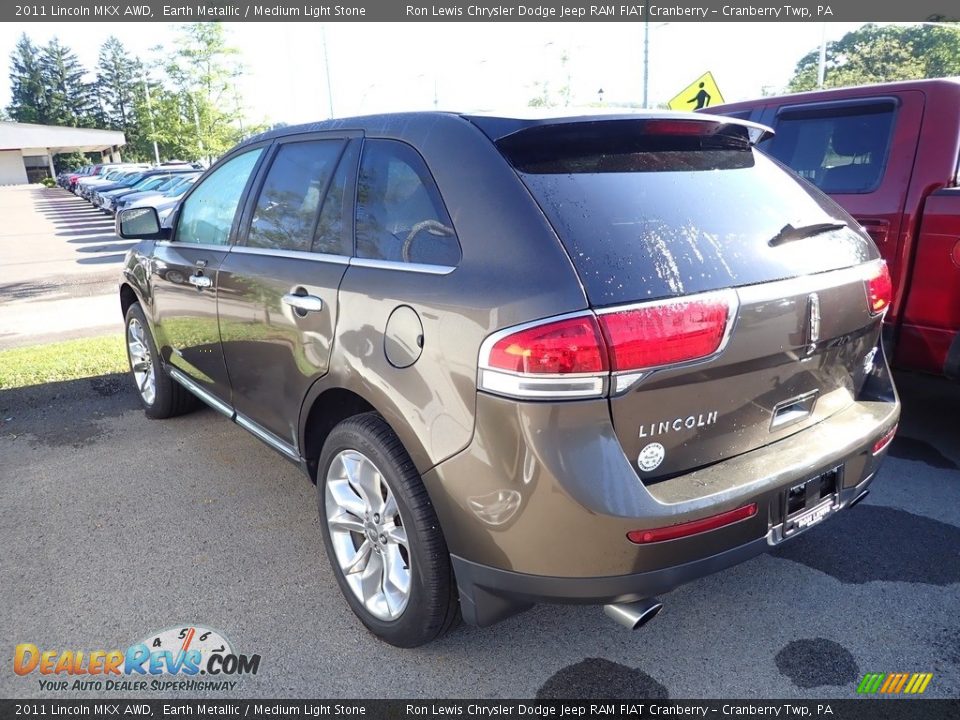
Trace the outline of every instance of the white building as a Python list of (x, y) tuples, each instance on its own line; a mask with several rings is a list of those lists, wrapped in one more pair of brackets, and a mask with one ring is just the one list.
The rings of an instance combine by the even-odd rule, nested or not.
[(126, 144), (123, 132), (104, 130), (7, 122), (0, 122), (0, 185), (34, 183), (46, 175), (54, 176), (53, 155), (61, 153), (80, 152), (101, 152), (105, 162), (120, 162), (119, 148)]

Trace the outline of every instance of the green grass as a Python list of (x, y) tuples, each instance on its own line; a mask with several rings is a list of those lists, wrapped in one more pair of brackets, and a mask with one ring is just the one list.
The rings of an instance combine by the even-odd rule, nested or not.
[(122, 334), (99, 337), (78, 339), (30, 347), (16, 348), (0, 351), (0, 389), (8, 389), (53, 382), (66, 381), (126, 371), (128, 367), (126, 353)]

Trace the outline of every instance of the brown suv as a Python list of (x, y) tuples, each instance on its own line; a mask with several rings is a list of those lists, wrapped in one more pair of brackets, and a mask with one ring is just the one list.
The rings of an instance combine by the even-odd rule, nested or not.
[(842, 209), (753, 148), (765, 127), (704, 115), (638, 115), (529, 120), (421, 113), (348, 119), (277, 130), (254, 138), (225, 155), (185, 196), (167, 230), (151, 208), (124, 210), (117, 219), (120, 236), (142, 240), (127, 258), (120, 290), (131, 366), (147, 416), (161, 418), (185, 412), (200, 398), (297, 464), (316, 482), (325, 544), (344, 597), (367, 627), (391, 644), (414, 647), (441, 635), (458, 619), (485, 626), (539, 602), (604, 603), (610, 616), (636, 628), (661, 607), (653, 596), (774, 547), (862, 498), (895, 431), (900, 407), (878, 336), (891, 281), (872, 241)]

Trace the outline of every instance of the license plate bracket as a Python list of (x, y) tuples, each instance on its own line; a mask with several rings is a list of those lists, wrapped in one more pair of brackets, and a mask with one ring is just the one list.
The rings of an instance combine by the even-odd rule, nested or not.
[(784, 494), (782, 536), (785, 538), (816, 525), (834, 512), (839, 508), (839, 491), (842, 486), (843, 466), (838, 466), (790, 487)]

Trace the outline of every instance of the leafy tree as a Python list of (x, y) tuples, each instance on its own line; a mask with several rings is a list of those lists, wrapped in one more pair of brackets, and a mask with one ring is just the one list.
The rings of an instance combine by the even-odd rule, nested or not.
[(68, 169), (74, 169), (91, 163), (90, 157), (81, 152), (72, 152), (70, 153), (63, 153), (57, 154), (53, 157), (55, 169), (58, 173)]
[(243, 116), (235, 86), (242, 71), (238, 50), (228, 44), (223, 23), (193, 23), (181, 26), (176, 51), (164, 66), (165, 73), (174, 86), (161, 92), (155, 99), (159, 110), (154, 113), (157, 137), (180, 157), (214, 159), (240, 140)]
[[(829, 88), (913, 79), (940, 77), (960, 74), (960, 23), (942, 27), (920, 26), (880, 26), (867, 24), (836, 41), (827, 43), (824, 86)], [(793, 92), (815, 89), (818, 81), (819, 47), (801, 58), (787, 89)]]
[(12, 119), (19, 122), (44, 124), (48, 121), (48, 103), (44, 73), (40, 60), (40, 53), (38, 48), (25, 34), (21, 34), (11, 55), (11, 101), (7, 110)]

